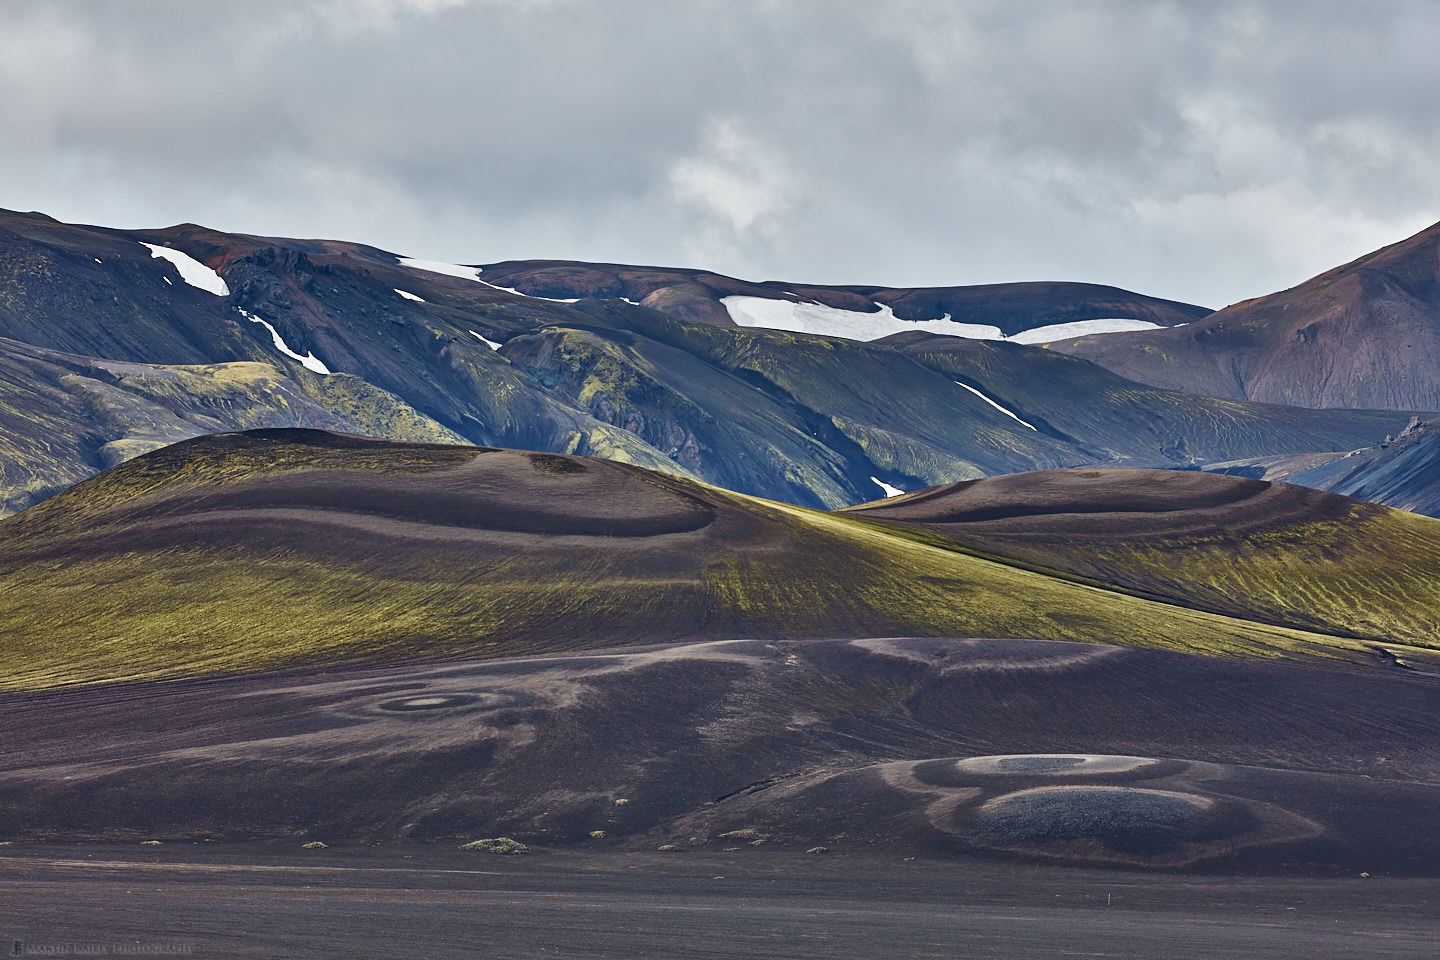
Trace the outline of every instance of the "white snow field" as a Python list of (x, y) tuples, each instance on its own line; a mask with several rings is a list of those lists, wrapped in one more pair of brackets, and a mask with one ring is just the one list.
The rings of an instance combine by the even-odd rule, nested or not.
[(1011, 342), (1026, 344), (1043, 344), (1083, 336), (1157, 329), (1162, 326), (1152, 322), (1126, 318), (1108, 318), (1075, 321), (1032, 328), (1007, 338)]
[(879, 312), (868, 313), (839, 309), (812, 302), (800, 302), (739, 295), (724, 297), (720, 301), (737, 325), (815, 334), (864, 341), (874, 340), (897, 333), (913, 330), (977, 339), (996, 340), (1004, 339), (1004, 334), (996, 326), (953, 322), (948, 315), (940, 319), (909, 321), (896, 318), (888, 305), (877, 304)]
[(475, 337), (495, 351), (497, 351), (501, 348), (502, 344), (488, 339), (476, 331), (470, 330), (471, 335)]
[(176, 268), (181, 277), (187, 284), (218, 296), (227, 296), (231, 293), (224, 280), (213, 270), (183, 252), (170, 248), (142, 242), (142, 245), (151, 251), (152, 258), (160, 258), (171, 262)]
[(306, 368), (318, 374), (329, 375), (333, 372), (310, 351), (303, 357), (290, 348), (272, 324), (237, 307), (243, 317), (252, 322), (262, 324), (270, 332), (275, 347), (282, 353), (298, 361)]
[(398, 288), (392, 288), (394, 292), (403, 298), (412, 301), (420, 303), (425, 303), (426, 301), (417, 295)]
[(1007, 337), (997, 326), (956, 322), (947, 313), (943, 318), (912, 321), (896, 318), (890, 306), (876, 302), (877, 312), (863, 312), (839, 309), (815, 303), (736, 295), (722, 298), (721, 302), (737, 325), (806, 333), (864, 341), (875, 340), (897, 333), (915, 330), (970, 339), (1005, 341), (1034, 345), (1086, 335), (1156, 329), (1161, 325), (1152, 322), (1129, 319), (1093, 319), (1035, 327)]

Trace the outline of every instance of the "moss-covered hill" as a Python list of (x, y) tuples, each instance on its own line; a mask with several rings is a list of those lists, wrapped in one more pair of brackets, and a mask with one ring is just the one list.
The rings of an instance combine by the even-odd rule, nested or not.
[(1113, 584), (1141, 595), (1229, 616), (1373, 640), (1440, 646), (1440, 520), (1297, 486), (1188, 471), (1084, 469), (1020, 474), (946, 486), (856, 508), (848, 513), (900, 525), (905, 530), (920, 526), (965, 549), (1069, 577), (1081, 577)]
[[(1095, 577), (988, 559), (926, 528), (767, 502), (631, 466), (576, 457), (452, 446), (400, 444), (308, 431), (261, 431), (188, 440), (122, 465), (0, 524), (0, 647), (8, 687), (268, 669), (289, 665), (506, 655), (696, 639), (852, 636), (989, 636), (1098, 641), (1207, 653), (1265, 655), (1305, 651), (1368, 655), (1345, 618), (1311, 617), (1308, 631), (1246, 621), (1238, 601), (1231, 617), (1135, 595)], [(1390, 583), (1437, 576), (1440, 522), (1410, 529), (1420, 546), (1388, 560), (1377, 551), (1366, 574), (1337, 586), (1350, 608), (1396, 624), (1381, 640), (1403, 645), (1433, 641), (1421, 625), (1437, 608), (1434, 596), (1413, 595), (1407, 618), (1396, 617)], [(1383, 538), (1400, 522), (1379, 508), (1358, 521)], [(1288, 551), (1287, 533), (1312, 521), (1295, 515), (1273, 530), (1273, 550)], [(1287, 607), (1259, 583), (1267, 619)], [(1205, 475), (1218, 486), (1247, 482)]]

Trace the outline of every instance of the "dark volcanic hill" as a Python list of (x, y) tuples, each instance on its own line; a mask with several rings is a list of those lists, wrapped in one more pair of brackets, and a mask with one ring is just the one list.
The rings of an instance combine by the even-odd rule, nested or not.
[[(37, 215), (0, 215), (0, 336), (89, 363), (170, 367), (265, 362), (275, 374), (256, 380), (253, 395), (232, 381), (226, 403), (265, 415), (220, 421), (214, 429), (267, 425), (315, 425), (402, 439), (462, 439), (470, 443), (600, 456), (703, 480), (742, 492), (813, 506), (836, 507), (868, 500), (887, 484), (905, 489), (1016, 471), (1097, 464), (1172, 466), (1367, 446), (1404, 428), (1406, 414), (1327, 414), (1201, 399), (1153, 390), (1036, 349), (909, 332), (881, 343), (690, 322), (652, 289), (645, 308), (617, 299), (549, 300), (519, 292), (529, 275), (416, 261), (358, 244), (223, 234), (190, 224), (147, 232), (71, 226)], [(110, 425), (88, 434), (84, 415), (25, 423), (25, 411), (54, 405), (56, 383), (26, 374), (9, 391), (11, 446), (41, 452), (6, 467), (6, 499), (18, 506), (98, 467), (97, 449), (117, 439), (174, 436), (174, 420), (196, 425), (185, 391), (110, 408)], [(947, 288), (945, 298), (985, 294), (1024, 324), (1098, 313), (1126, 315), (1116, 292), (1069, 289), (1069, 308), (1050, 300), (1051, 285), (1017, 285), (1003, 289)], [(812, 289), (813, 296), (845, 306), (871, 293), (898, 316), (908, 315), (902, 291)], [(640, 288), (576, 282), (548, 293), (639, 295)], [(745, 296), (774, 297), (775, 285), (741, 286)], [(299, 398), (288, 411), (271, 409), (281, 395)]]
[[(9, 686), (266, 669), (283, 666), (507, 655), (692, 639), (934, 635), (1102, 641), (1202, 652), (1266, 655), (1312, 650), (1368, 657), (1383, 645), (1433, 644), (1440, 599), (1440, 522), (1338, 496), (1197, 472), (1091, 471), (992, 480), (929, 491), (854, 513), (828, 513), (751, 498), (632, 466), (562, 455), (380, 441), (308, 431), (259, 431), (186, 440), (125, 463), (0, 523), (0, 640)], [(998, 489), (1026, 519), (1017, 530), (972, 516), (977, 491), (988, 504)]]
[(1237, 304), (1183, 327), (1076, 339), (1057, 344), (1053, 348), (1094, 361), (1121, 375), (1150, 384), (1196, 393), (1310, 407), (1440, 410), (1440, 227), (1439, 223), (1410, 238), (1325, 273), (1289, 290)]

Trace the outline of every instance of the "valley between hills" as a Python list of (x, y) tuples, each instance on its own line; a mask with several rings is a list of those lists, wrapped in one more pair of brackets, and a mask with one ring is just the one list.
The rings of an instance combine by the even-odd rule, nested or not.
[[(1439, 398), (1425, 389), (1329, 391), (1367, 323), (1436, 326), (1420, 264), (1437, 228), (1284, 294), (1217, 312), (1097, 285), (1049, 283), (914, 289), (745, 282), (696, 270), (540, 261), (468, 266), (416, 260), (354, 243), (228, 235), (193, 226), (130, 232), (5, 213), (0, 228), (0, 651), (0, 855), (9, 907), (54, 920), (46, 889), (63, 888), (95, 919), (80, 933), (150, 929), (126, 898), (153, 879), (174, 933), (227, 957), (281, 949), (268, 929), (313, 929), (359, 953), (388, 929), (409, 937), (486, 905), (448, 955), (520, 955), (537, 944), (568, 954), (833, 956), (832, 925), (849, 923), (852, 956), (934, 955), (963, 936), (1008, 956), (1052, 956), (1057, 942), (1120, 956), (1232, 956), (1246, 944), (1268, 956), (1408, 956), (1440, 933), (1425, 907), (1440, 880), (1440, 532), (1432, 451)], [(604, 909), (626, 918), (629, 947), (593, 942)], [(1419, 349), (1386, 354), (1412, 381), (1434, 375)], [(1185, 909), (1211, 917), (1213, 937), (1197, 948)], [(1005, 928), (1016, 909), (1031, 917), (1026, 936)], [(1404, 283), (1413, 312), (1390, 309)], [(1377, 941), (1375, 911), (1394, 915)]]

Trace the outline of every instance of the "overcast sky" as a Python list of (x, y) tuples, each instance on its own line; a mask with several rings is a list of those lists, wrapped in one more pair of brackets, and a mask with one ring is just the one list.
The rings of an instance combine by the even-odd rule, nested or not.
[(140, 228), (192, 221), (228, 231), (360, 240), (408, 255), (468, 262), (544, 257), (698, 266), (751, 279), (917, 286), (1053, 279), (1096, 281), (1214, 307), (1281, 288), (1440, 221), (1440, 3), (1297, 0), (1293, 3), (874, 0), (724, 0), (333, 0), (229, 3), (4, 1), (0, 6), (0, 207), (43, 211), (64, 220)]

